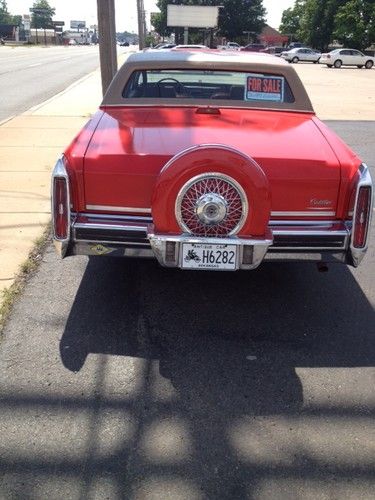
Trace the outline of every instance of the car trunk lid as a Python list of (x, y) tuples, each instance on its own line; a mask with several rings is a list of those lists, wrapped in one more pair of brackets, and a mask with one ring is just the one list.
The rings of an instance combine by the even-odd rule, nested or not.
[(261, 167), (269, 180), (272, 199), (272, 218), (309, 217), (323, 219), (335, 217), (340, 184), (340, 165), (329, 144), (312, 119), (313, 114), (268, 110), (252, 110), (220, 108), (218, 113), (197, 112), (197, 108), (136, 107), (130, 108), (114, 107), (106, 109), (89, 145), (84, 161), (85, 204), (87, 210), (126, 213), (150, 213), (152, 194), (156, 179), (164, 165), (176, 154), (190, 147), (201, 144), (225, 144), (251, 156)]

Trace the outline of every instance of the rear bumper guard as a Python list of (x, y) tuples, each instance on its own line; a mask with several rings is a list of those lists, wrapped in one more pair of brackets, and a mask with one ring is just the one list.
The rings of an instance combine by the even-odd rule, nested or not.
[[(127, 257), (156, 258), (165, 267), (180, 267), (180, 247), (182, 243), (209, 243), (234, 244), (240, 246), (238, 268), (243, 269), (254, 269), (263, 261), (290, 261), (337, 262), (353, 264), (350, 245), (351, 229), (351, 221), (313, 222), (270, 221), (268, 233), (264, 239), (252, 238), (248, 239), (233, 237), (215, 240), (193, 237), (189, 235), (163, 235), (155, 234), (151, 217), (138, 216), (119, 216), (94, 214), (90, 215), (72, 214), (71, 238), (65, 255), (103, 255)], [(252, 255), (251, 261), (244, 259), (244, 253)], [(252, 252), (244, 251), (244, 247), (252, 247)], [(172, 245), (167, 245), (168, 242), (174, 243), (175, 251), (171, 251)]]

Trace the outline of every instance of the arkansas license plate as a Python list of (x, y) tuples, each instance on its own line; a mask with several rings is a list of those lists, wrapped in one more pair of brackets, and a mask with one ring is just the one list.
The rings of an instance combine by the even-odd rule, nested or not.
[(237, 245), (192, 243), (193, 244), (184, 243), (182, 246), (182, 260), (181, 267), (185, 269), (219, 270), (237, 270)]

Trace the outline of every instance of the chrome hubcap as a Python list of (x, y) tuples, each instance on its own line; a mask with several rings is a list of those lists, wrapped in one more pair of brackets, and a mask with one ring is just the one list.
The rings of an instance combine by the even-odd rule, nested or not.
[(218, 224), (224, 220), (226, 216), (227, 212), (227, 203), (223, 197), (215, 193), (209, 193), (202, 196), (197, 200), (196, 205), (196, 213), (199, 219), (203, 224), (212, 225)]

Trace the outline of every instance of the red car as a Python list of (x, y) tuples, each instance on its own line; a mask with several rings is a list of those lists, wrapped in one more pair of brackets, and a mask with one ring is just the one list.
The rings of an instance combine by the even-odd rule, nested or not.
[(372, 212), (372, 183), (368, 168), (335, 134), (316, 117), (306, 92), (293, 67), (274, 56), (233, 52), (203, 52), (164, 51), (132, 54), (115, 77), (98, 111), (68, 147), (54, 169), (52, 183), (53, 236), (62, 257), (77, 254), (156, 258), (162, 266), (189, 269), (223, 270), (254, 269), (264, 261), (289, 261), (338, 262), (358, 266), (367, 250), (370, 219)]
[(240, 51), (251, 52), (263, 52), (266, 48), (267, 47), (263, 44), (257, 43), (251, 43), (239, 49)]

